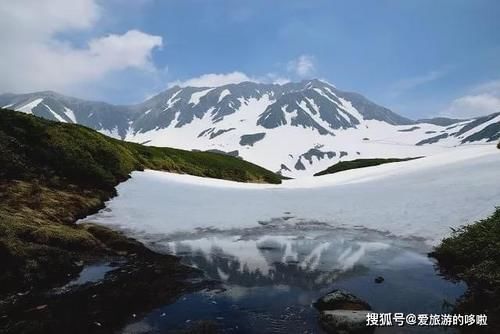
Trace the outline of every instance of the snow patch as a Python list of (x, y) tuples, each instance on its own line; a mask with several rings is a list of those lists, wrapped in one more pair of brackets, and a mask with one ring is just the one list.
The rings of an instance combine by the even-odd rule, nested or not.
[(228, 89), (224, 89), (220, 94), (218, 102), (219, 104), (224, 98), (225, 97), (231, 94), (229, 90)]
[(46, 104), (43, 104), (51, 113), (56, 119), (57, 120), (60, 122), (66, 123), (67, 121), (54, 111)]
[(23, 106), (19, 108), (16, 110), (27, 114), (33, 114), (32, 109), (39, 105), (43, 100), (42, 98), (38, 98), (31, 102), (30, 102)]
[[(118, 130), (118, 127), (114, 127), (113, 129), (101, 129), (97, 131), (103, 134), (112, 138), (119, 139), (121, 139), (121, 137)], [(101, 123), (100, 126), (102, 126)]]
[(165, 108), (163, 109), (165, 110), (169, 109), (171, 107), (181, 99), (179, 98), (176, 99), (177, 95), (183, 90), (181, 89), (180, 89), (174, 93), (169, 99)]
[[(130, 230), (136, 233), (165, 234), (180, 232), (191, 232), (198, 228), (234, 229), (259, 227), (259, 222), (268, 222), (278, 219), (278, 229), (304, 222), (319, 222), (327, 224), (333, 228), (373, 229), (408, 238), (424, 238), (430, 245), (435, 244), (450, 233), (450, 227), (456, 227), (486, 217), (500, 201), (500, 175), (497, 167), (500, 163), (499, 149), (489, 146), (466, 146), (459, 149), (452, 149), (448, 152), (421, 159), (347, 171), (326, 176), (285, 181), (280, 185), (248, 184), (154, 171), (134, 172), (131, 179), (117, 186), (119, 195), (109, 202), (106, 209), (83, 220)], [(360, 254), (354, 252), (344, 254), (343, 261), (347, 265), (355, 263)], [(291, 218), (286, 220), (280, 219), (286, 211)], [(315, 263), (312, 257), (306, 264), (313, 267)], [(366, 245), (365, 251), (378, 245)], [(207, 247), (212, 243), (207, 239)]]
[(215, 88), (208, 88), (210, 89), (202, 90), (203, 91), (193, 93), (190, 98), (189, 103), (190, 104), (192, 104), (197, 105), (202, 97), (206, 95)]
[(70, 109), (66, 107), (64, 107), (66, 116), (73, 122), (71, 123), (77, 123), (77, 121), (74, 113), (73, 110)]

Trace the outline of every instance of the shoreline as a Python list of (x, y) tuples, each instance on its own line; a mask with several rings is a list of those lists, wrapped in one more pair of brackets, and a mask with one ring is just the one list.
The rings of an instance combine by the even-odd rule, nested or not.
[[(93, 224), (76, 224), (77, 219), (93, 214), (105, 206), (106, 201), (116, 196), (116, 191), (107, 191), (87, 197), (88, 202), (71, 201), (72, 205), (66, 206), (72, 213), (72, 223), (49, 223), (45, 228), (62, 228), (65, 234), (70, 234), (68, 240), (61, 239), (47, 240), (28, 238), (17, 240), (21, 247), (18, 254), (13, 254), (11, 249), (0, 253), (1, 261), (7, 265), (2, 273), (2, 291), (0, 302), (0, 332), (5, 333), (52, 333), (56, 332), (87, 333), (100, 333), (120, 329), (136, 317), (149, 312), (152, 308), (173, 301), (184, 293), (194, 291), (210, 284), (208, 281), (190, 282), (191, 277), (199, 279), (203, 274), (199, 271), (180, 263), (180, 258), (155, 252), (136, 240), (110, 228)], [(35, 185), (17, 181), (1, 184), (0, 188), (10, 190), (27, 188), (30, 192), (34, 186), (42, 193), (42, 198), (49, 197), (63, 201), (67, 199), (67, 192), (43, 185)], [(77, 279), (84, 269), (105, 262), (116, 265), (99, 280), (67, 287), (68, 283)], [(18, 263), (36, 261), (36, 271), (33, 273), (27, 269), (13, 267)], [(45, 250), (35, 259), (30, 256), (30, 246), (36, 251)], [(80, 236), (75, 240), (70, 239), (76, 235)], [(56, 197), (48, 196), (52, 191)], [(36, 200), (36, 196), (26, 200)], [(69, 197), (73, 199), (82, 197)]]

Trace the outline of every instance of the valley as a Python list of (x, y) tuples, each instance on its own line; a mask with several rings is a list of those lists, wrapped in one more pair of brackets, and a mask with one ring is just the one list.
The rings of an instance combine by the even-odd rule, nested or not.
[(500, 334), (500, 33), (500, 1), (412, 0), (399, 1), (291, 0), (283, 1), (37, 0), (0, 0), (0, 223), (0, 334)]

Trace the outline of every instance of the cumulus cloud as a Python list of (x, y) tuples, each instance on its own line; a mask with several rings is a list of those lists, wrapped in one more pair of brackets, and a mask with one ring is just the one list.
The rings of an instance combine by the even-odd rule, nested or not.
[(500, 112), (500, 80), (494, 80), (496, 81), (491, 81), (478, 85), (470, 90), (469, 94), (454, 99), (441, 114), (448, 117), (469, 118)]
[(91, 27), (97, 20), (101, 14), (101, 10), (94, 0), (76, 0), (72, 1), (62, 0), (20, 0), (16, 1), (2, 1), (0, 4), (0, 16), (2, 17), (0, 35), (3, 39), (11, 36), (20, 38), (35, 39), (44, 39), (56, 32), (68, 29), (82, 29)]
[(4, 1), (0, 3), (0, 42), (4, 45), (0, 67), (0, 91), (21, 92), (44, 89), (65, 90), (70, 87), (87, 83), (100, 79), (111, 72), (132, 68), (149, 71), (156, 69), (151, 60), (151, 54), (154, 49), (162, 46), (162, 38), (136, 30), (130, 30), (122, 34), (111, 34), (90, 39), (80, 47), (75, 46), (58, 36), (72, 31), (92, 28), (99, 20), (102, 10), (94, 0), (20, 0), (18, 1)]
[(290, 82), (290, 79), (275, 73), (270, 73), (260, 76), (251, 76), (239, 71), (233, 71), (235, 72), (223, 73), (215, 73), (205, 74), (182, 81), (178, 80), (168, 83), (169, 88), (174, 86), (187, 87), (187, 86), (194, 87), (217, 87), (232, 84), (237, 84), (243, 82), (269, 83), (282, 85)]
[(288, 71), (293, 73), (300, 77), (307, 77), (313, 75), (315, 71), (315, 60), (313, 56), (307, 55), (303, 55), (289, 62), (287, 66)]
[(200, 76), (188, 79), (184, 81), (177, 80), (169, 83), (168, 87), (179, 86), (184, 87), (188, 86), (195, 87), (216, 87), (225, 85), (230, 84), (236, 84), (247, 81), (257, 82), (258, 80), (250, 77), (244, 73), (237, 71), (233, 71), (235, 72), (217, 74), (217, 73), (204, 74)]
[[(270, 72), (263, 75), (252, 76), (240, 71), (235, 71), (227, 73), (213, 73), (205, 74), (185, 80), (179, 80), (173, 81), (168, 84), (168, 87), (179, 86), (184, 87), (188, 86), (195, 87), (216, 87), (231, 84), (236, 84), (247, 81), (263, 83), (284, 84), (288, 83), (291, 81), (289, 77), (278, 73)], [(315, 72), (314, 57), (307, 55), (303, 55), (287, 63), (287, 71), (292, 73), (300, 77), (306, 77), (310, 76)]]
[(265, 76), (259, 79), (260, 82), (271, 83), (281, 85), (291, 82), (291, 80), (287, 77), (274, 73), (267, 73)]
[(490, 114), (496, 112), (500, 112), (500, 97), (487, 94), (480, 94), (478, 95), (469, 95), (458, 98), (452, 101), (449, 107), (445, 110), (444, 115), (451, 116), (461, 118), (466, 118)]

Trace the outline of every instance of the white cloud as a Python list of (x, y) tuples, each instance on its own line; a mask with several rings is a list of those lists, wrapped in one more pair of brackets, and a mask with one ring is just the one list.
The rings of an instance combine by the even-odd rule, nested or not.
[(500, 97), (495, 96), (487, 94), (480, 94), (478, 95), (469, 95), (458, 98), (452, 101), (450, 105), (443, 114), (444, 115), (452, 117), (465, 118), (475, 117), (483, 115), (492, 114), (490, 113), (500, 112)]
[(245, 74), (245, 73), (237, 71), (233, 71), (235, 72), (216, 74), (217, 73), (204, 74), (198, 77), (191, 78), (184, 81), (175, 81), (168, 84), (169, 87), (175, 86), (179, 86), (183, 87), (187, 86), (198, 87), (216, 87), (225, 85), (230, 84), (235, 84), (247, 81), (257, 82), (257, 80), (250, 77)]
[(500, 112), (500, 80), (495, 80), (484, 83), (472, 88), (468, 94), (454, 99), (445, 109), (441, 114), (448, 117), (469, 118)]
[[(227, 73), (213, 73), (205, 74), (185, 80), (177, 80), (169, 83), (167, 87), (179, 86), (184, 87), (188, 86), (197, 87), (216, 87), (231, 84), (236, 84), (247, 81), (262, 83), (270, 83), (282, 85), (290, 82), (292, 80), (289, 77), (278, 73), (270, 72), (262, 75), (252, 76), (240, 71), (235, 71)], [(292, 76), (307, 77), (313, 75), (315, 71), (314, 57), (309, 55), (300, 55), (302, 56), (288, 62), (286, 67), (287, 71), (292, 73)]]
[(0, 64), (0, 91), (22, 92), (45, 89), (67, 90), (71, 87), (89, 83), (102, 78), (108, 73), (131, 68), (149, 71), (156, 69), (151, 60), (151, 50), (162, 46), (162, 38), (144, 33), (137, 30), (130, 30), (122, 34), (113, 34), (89, 40), (84, 47), (77, 47), (57, 37), (62, 33), (91, 28), (96, 24), (101, 16), (102, 9), (98, 6), (95, 0), (20, 0), (18, 1), (4, 1), (0, 3), (0, 43), (5, 46), (2, 50), (2, 60)]
[(315, 60), (313, 56), (307, 55), (302, 55), (296, 59), (289, 62), (287, 66), (288, 71), (293, 73), (301, 77), (307, 77), (313, 75), (315, 71)]
[(282, 85), (290, 82), (290, 79), (279, 75), (275, 73), (268, 73), (262, 76), (251, 76), (239, 71), (235, 71), (228, 73), (215, 73), (205, 74), (182, 81), (178, 80), (168, 83), (169, 88), (174, 86), (187, 87), (185, 86), (196, 87), (217, 87), (232, 84), (237, 84), (243, 82), (270, 83)]
[(122, 35), (116, 35), (112, 34), (101, 38), (95, 39), (90, 41), (88, 50), (83, 51), (79, 50), (86, 57), (86, 61), (92, 60), (96, 63), (93, 65), (102, 65), (102, 71), (108, 69), (120, 69), (128, 67), (134, 67), (146, 69), (155, 69), (151, 61), (151, 51), (156, 47), (162, 47), (162, 37), (150, 35), (137, 30), (130, 30)]
[(281, 85), (291, 82), (291, 80), (287, 77), (285, 77), (279, 74), (273, 73), (267, 73), (266, 75), (258, 79), (257, 81), (265, 83), (271, 83)]
[(271, 82), (271, 83), (281, 85), (283, 85), (291, 82), (291, 80), (285, 77), (281, 77), (277, 76), (278, 77), (273, 78)]
[(91, 27), (97, 20), (101, 14), (101, 10), (94, 0), (19, 0), (15, 1), (2, 1), (0, 4), (0, 17), (2, 17), (0, 35), (4, 38), (14, 34), (17, 37), (24, 37), (28, 39), (42, 39), (54, 33), (67, 29), (82, 29)]

